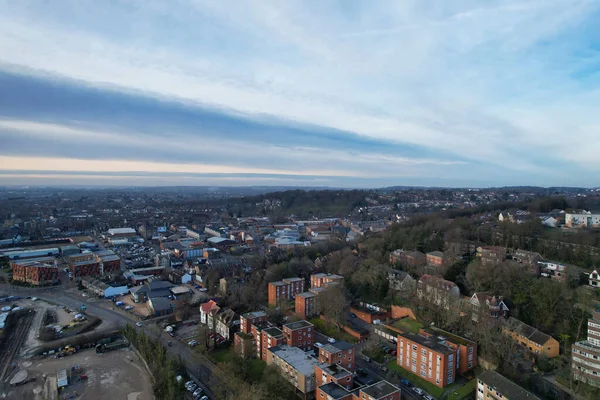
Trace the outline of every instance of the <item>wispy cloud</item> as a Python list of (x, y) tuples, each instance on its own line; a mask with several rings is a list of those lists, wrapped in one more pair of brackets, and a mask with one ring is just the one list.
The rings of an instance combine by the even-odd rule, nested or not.
[[(54, 153), (45, 155), (60, 158), (106, 159), (101, 151), (123, 160), (151, 159), (155, 163), (165, 163), (176, 154), (189, 159), (193, 150), (210, 165), (286, 172), (297, 171), (313, 176), (318, 169), (328, 176), (388, 176), (429, 178), (452, 173), (459, 179), (480, 179), (482, 172), (491, 174), (487, 180), (509, 184), (511, 174), (528, 177), (532, 183), (559, 184), (560, 168), (591, 176), (600, 142), (592, 139), (600, 122), (595, 104), (600, 104), (599, 76), (592, 73), (600, 64), (597, 44), (600, 3), (589, 0), (516, 0), (490, 4), (470, 0), (423, 2), (416, 1), (364, 2), (254, 2), (175, 1), (168, 4), (152, 0), (135, 5), (125, 1), (105, 2), (83, 1), (65, 4), (0, 1), (0, 68), (9, 74), (24, 74), (50, 82), (62, 77), (109, 92), (120, 91), (139, 98), (153, 97), (160, 102), (178, 101), (204, 114), (182, 122), (180, 113), (145, 124), (123, 110), (98, 118), (76, 106), (70, 114), (41, 104), (24, 119), (25, 110), (0, 111), (0, 135), (5, 144), (0, 155), (43, 158), (44, 147)], [(211, 110), (248, 123), (246, 138), (243, 124), (228, 125), (223, 136), (222, 120), (202, 126), (201, 118), (210, 119)], [(579, 156), (565, 151), (565, 133), (572, 142), (592, 141)], [(24, 139), (38, 138), (40, 145), (27, 148)], [(0, 105), (14, 94), (0, 90)], [(548, 168), (547, 157), (557, 160), (554, 168)]]

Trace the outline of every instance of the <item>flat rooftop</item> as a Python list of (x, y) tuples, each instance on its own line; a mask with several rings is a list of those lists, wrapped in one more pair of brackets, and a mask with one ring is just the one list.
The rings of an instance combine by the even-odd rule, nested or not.
[(302, 320), (300, 321), (284, 324), (283, 327), (286, 327), (292, 330), (295, 330), (307, 327), (311, 327), (314, 325), (305, 320)]
[(301, 292), (303, 293), (299, 293), (295, 296), (300, 297), (307, 298), (316, 297), (317, 295), (316, 293), (310, 292)]
[(361, 389), (362, 392), (376, 399), (379, 399), (397, 392), (400, 390), (397, 387), (386, 381), (380, 381), (365, 388)]
[(354, 347), (353, 345), (344, 341), (337, 341), (334, 343), (329, 343), (321, 347), (321, 350), (324, 350), (331, 353), (335, 353), (337, 352), (346, 350)]
[(303, 375), (306, 376), (314, 375), (314, 367), (319, 364), (318, 360), (296, 347), (290, 347), (286, 345), (274, 346), (268, 350), (291, 366), (297, 371)]
[(322, 363), (323, 364), (319, 364), (319, 367), (330, 375), (337, 379), (350, 375), (352, 375), (352, 373), (344, 368), (336, 364), (332, 364)]
[(336, 400), (341, 399), (349, 395), (349, 392), (344, 388), (335, 382), (331, 382), (327, 384), (320, 386), (319, 389), (326, 394), (332, 399)]
[(249, 312), (241, 315), (245, 318), (247, 319), (258, 318), (263, 317), (268, 315), (265, 312), (261, 311), (252, 311), (254, 312)]
[(400, 339), (403, 337), (424, 347), (442, 354), (453, 354), (454, 350), (447, 345), (442, 342), (435, 336), (428, 337), (418, 334), (409, 333), (400, 334)]
[(507, 397), (511, 400), (540, 400), (539, 398), (508, 379), (495, 371), (489, 370), (479, 375), (478, 379), (486, 385), (493, 387), (495, 391), (501, 393), (503, 397)]
[(279, 328), (275, 327), (270, 327), (268, 328), (263, 330), (263, 332), (264, 332), (270, 336), (274, 337), (283, 336), (283, 334), (281, 330)]

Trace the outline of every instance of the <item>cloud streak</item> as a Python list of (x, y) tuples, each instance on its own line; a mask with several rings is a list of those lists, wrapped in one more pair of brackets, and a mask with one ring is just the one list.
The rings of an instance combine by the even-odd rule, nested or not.
[[(594, 105), (600, 102), (599, 77), (589, 72), (600, 64), (597, 48), (599, 3), (585, 0), (509, 1), (486, 7), (475, 1), (403, 2), (224, 2), (180, 0), (167, 7), (160, 1), (149, 1), (138, 7), (122, 1), (103, 3), (84, 1), (61, 5), (0, 1), (0, 66), (12, 91), (0, 91), (0, 137), (6, 144), (0, 154), (17, 157), (52, 157), (66, 160), (114, 158), (134, 162), (144, 159), (162, 167), (195, 157), (207, 159), (204, 165), (289, 173), (348, 177), (388, 177), (429, 179), (452, 173), (456, 180), (480, 180), (483, 172), (490, 183), (511, 183), (510, 175), (528, 178), (532, 184), (566, 184), (562, 169), (593, 177), (600, 142), (592, 140), (600, 122)], [(32, 81), (72, 91), (94, 91), (86, 96), (38, 89), (36, 93), (54, 94), (63, 111), (18, 89)], [(109, 113), (109, 106), (102, 103), (97, 112), (75, 103), (74, 98), (98, 103), (99, 93), (124, 106)], [(564, 132), (573, 140), (590, 143), (578, 156), (565, 151)], [(165, 118), (141, 116), (142, 102)], [(22, 106), (9, 105), (14, 95), (22, 96)], [(555, 167), (548, 169), (547, 157), (555, 159)], [(24, 140), (38, 140), (38, 146), (28, 146)]]

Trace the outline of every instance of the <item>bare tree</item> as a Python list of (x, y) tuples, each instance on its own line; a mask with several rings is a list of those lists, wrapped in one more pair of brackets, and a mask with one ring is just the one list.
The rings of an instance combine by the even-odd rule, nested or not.
[(348, 302), (345, 294), (342, 288), (338, 286), (335, 286), (321, 293), (318, 298), (319, 308), (320, 312), (324, 315), (328, 322), (334, 323), (339, 330), (344, 321), (346, 313), (348, 312)]

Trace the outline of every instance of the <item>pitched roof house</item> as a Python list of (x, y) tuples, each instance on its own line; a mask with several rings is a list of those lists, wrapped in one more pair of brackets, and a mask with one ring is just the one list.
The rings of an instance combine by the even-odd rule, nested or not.
[(502, 329), (504, 334), (511, 336), (516, 342), (530, 352), (537, 355), (542, 355), (549, 358), (559, 356), (559, 342), (551, 336), (540, 331), (535, 328), (524, 323), (523, 322), (512, 317), (509, 317)]
[(443, 308), (448, 309), (460, 299), (460, 291), (458, 287), (455, 283), (434, 275), (424, 274), (419, 280), (417, 286), (417, 297), (422, 300), (432, 303)]
[(474, 323), (478, 323), (485, 318), (489, 320), (490, 322), (508, 318), (510, 309), (508, 305), (501, 296), (492, 296), (484, 292), (475, 292), (468, 302), (471, 306), (472, 316), (472, 320)]

